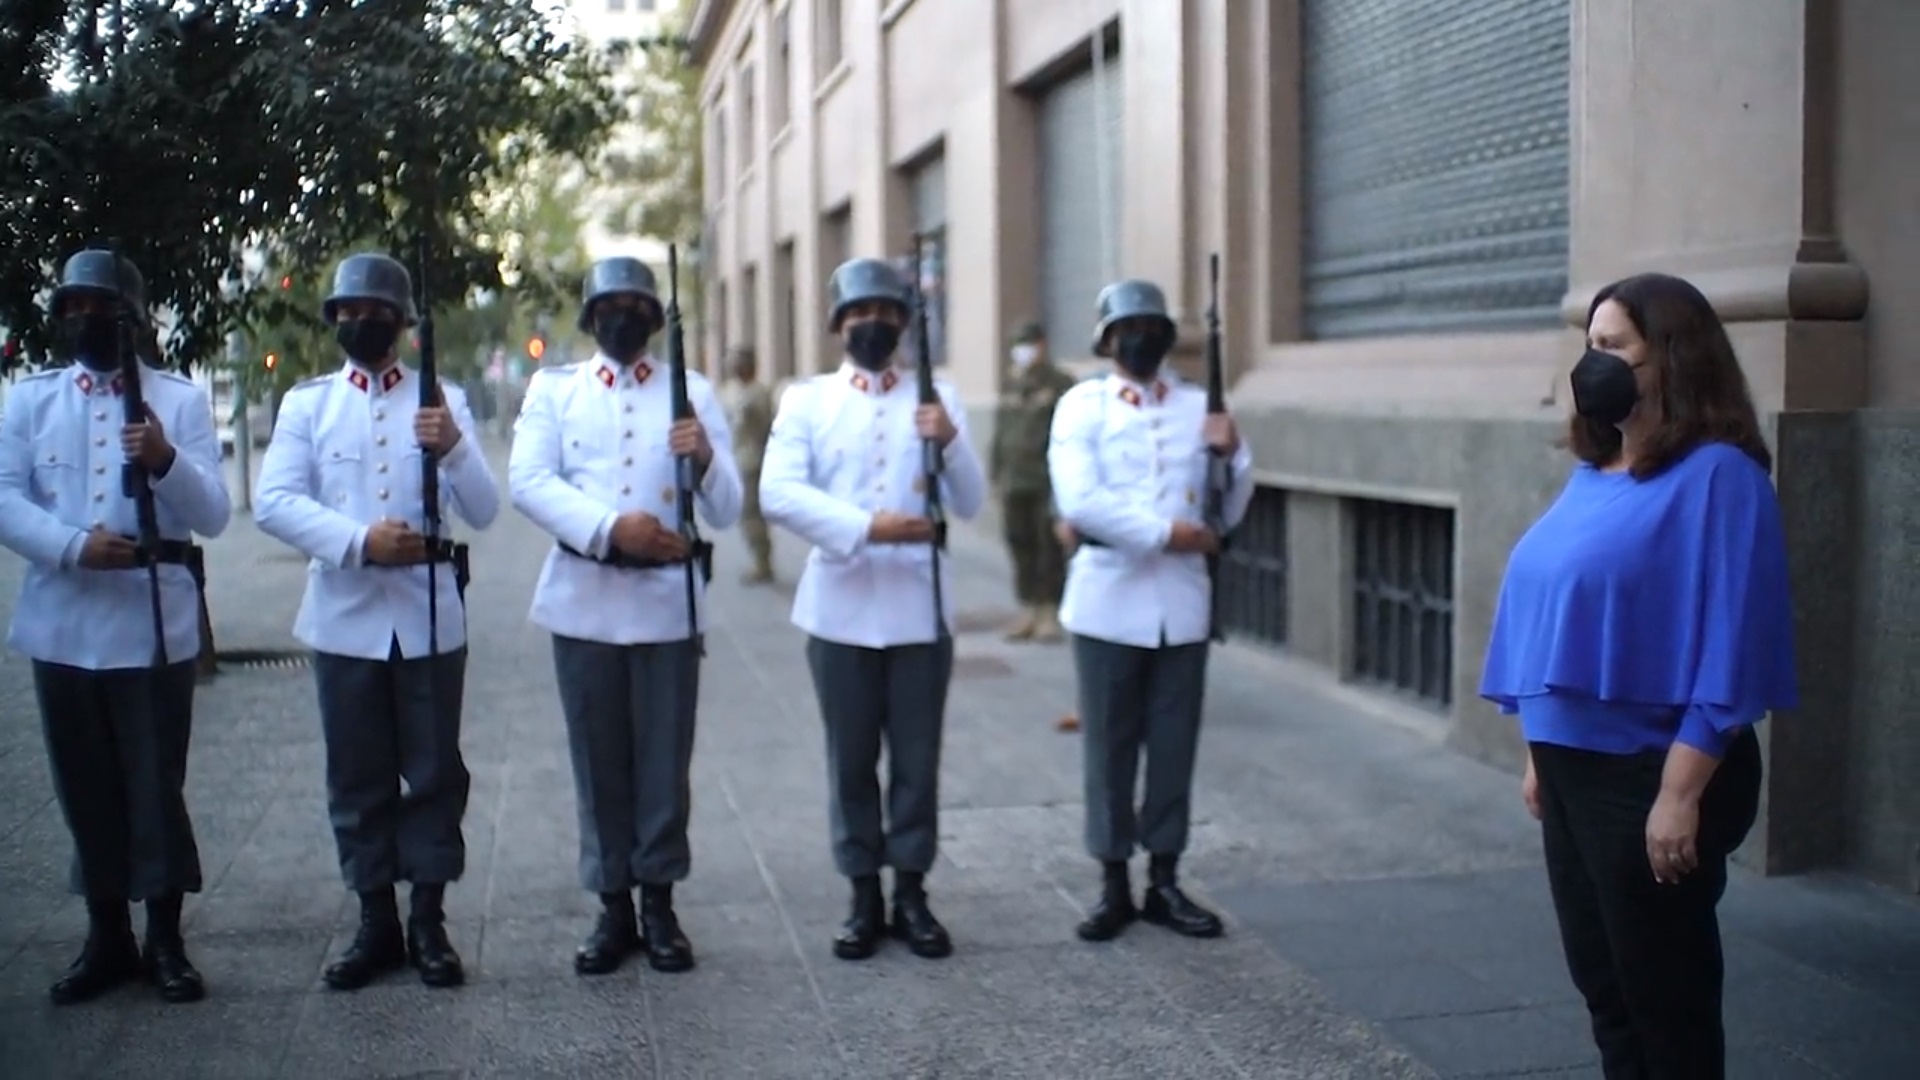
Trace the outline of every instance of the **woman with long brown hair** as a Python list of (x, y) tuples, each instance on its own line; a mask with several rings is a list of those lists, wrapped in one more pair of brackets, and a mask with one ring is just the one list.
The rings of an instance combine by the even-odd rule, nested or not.
[(1580, 462), (1556, 502), (1524, 535), (1509, 556), (1480, 693), (1518, 717), (1529, 750), (1522, 797), (1542, 826), (1548, 876), (1571, 977), (1586, 999), (1605, 1074), (1611, 1080), (1714, 1080), (1724, 1076), (1723, 962), (1716, 910), (1727, 884), (1727, 857), (1742, 843), (1756, 818), (1763, 766), (1753, 726), (1770, 711), (1798, 705), (1784, 537), (1768, 453), (1746, 382), (1723, 324), (1697, 288), (1673, 276), (1645, 273), (1605, 287), (1589, 306), (1587, 349), (1570, 374), (1575, 405), (1566, 444)]

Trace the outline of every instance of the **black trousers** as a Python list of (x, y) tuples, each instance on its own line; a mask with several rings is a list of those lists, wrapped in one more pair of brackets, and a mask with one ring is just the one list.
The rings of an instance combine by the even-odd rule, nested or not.
[(37, 661), (31, 667), (56, 793), (75, 845), (70, 881), (74, 893), (107, 900), (140, 900), (201, 891), (202, 867), (184, 796), (195, 686), (195, 661), (189, 658), (156, 671), (142, 668), (95, 671)]
[(1701, 799), (1697, 869), (1672, 886), (1656, 882), (1646, 851), (1645, 823), (1659, 791), (1666, 752), (1609, 755), (1538, 743), (1530, 745), (1542, 796), (1544, 856), (1569, 971), (1588, 1007), (1607, 1080), (1722, 1080), (1725, 1075), (1725, 1040), (1722, 1013), (1724, 966), (1716, 909), (1727, 885), (1727, 861), (1755, 822), (1762, 777), (1758, 738), (1748, 729), (1732, 744)]

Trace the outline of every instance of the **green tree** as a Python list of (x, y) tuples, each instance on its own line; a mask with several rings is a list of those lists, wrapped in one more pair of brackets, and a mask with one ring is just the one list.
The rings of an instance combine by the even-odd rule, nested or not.
[(513, 270), (487, 214), (488, 193), (512, 183), (540, 158), (591, 160), (621, 113), (605, 59), (572, 46), (556, 8), (539, 0), (203, 0), (199, 2), (6, 0), (0, 27), (0, 323), (23, 342), (30, 362), (45, 362), (51, 337), (39, 307), (64, 255), (99, 238), (114, 237), (147, 277), (151, 302), (176, 316), (169, 352), (188, 359), (213, 355), (234, 326), (296, 323), (307, 297), (244, 269), (249, 250), (271, 249), (273, 267), (317, 268), (364, 238), (411, 263), (428, 254), (432, 300), (458, 308), (476, 289), (498, 291)]
[(704, 209), (704, 116), (700, 94), (700, 70), (691, 63), (684, 36), (694, 3), (685, 3), (663, 22), (661, 37), (613, 51), (616, 78), (626, 94), (625, 132), (604, 151), (601, 171), (614, 202), (605, 215), (605, 227), (618, 234), (647, 237), (679, 244), (682, 257), (681, 308), (695, 322), (703, 309), (702, 251), (706, 236)]

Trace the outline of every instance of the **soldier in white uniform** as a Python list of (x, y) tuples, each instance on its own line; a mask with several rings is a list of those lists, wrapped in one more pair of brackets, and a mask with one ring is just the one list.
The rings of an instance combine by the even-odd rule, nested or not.
[[(516, 425), (508, 478), (515, 507), (558, 541), (543, 565), (531, 607), (531, 621), (553, 634), (554, 659), (577, 791), (581, 882), (602, 900), (603, 912), (573, 960), (580, 975), (610, 974), (643, 947), (653, 968), (676, 973), (693, 967), (694, 953), (672, 907), (673, 886), (690, 875), (690, 772), (705, 618), (689, 619), (685, 577), (690, 559), (698, 571), (697, 605), (703, 609), (712, 551), (704, 540), (693, 550), (680, 531), (676, 455), (693, 457), (698, 515), (714, 528), (731, 527), (741, 514), (742, 492), (725, 415), (707, 378), (688, 370), (687, 393), (696, 418), (674, 421), (670, 369), (648, 353), (647, 341), (665, 325), (653, 271), (635, 258), (617, 257), (595, 262), (585, 279), (579, 327), (592, 334), (600, 349), (589, 362), (541, 370), (533, 377)], [(633, 897), (636, 885), (642, 897), (637, 921)]]
[[(181, 376), (139, 365), (139, 385), (149, 420), (128, 426), (118, 359), (147, 321), (143, 283), (135, 267), (105, 251), (83, 251), (70, 258), (51, 300), (51, 314), (77, 364), (28, 376), (13, 387), (0, 428), (0, 543), (29, 562), (7, 643), (30, 660), (56, 794), (74, 841), (71, 887), (85, 898), (91, 928), (81, 955), (49, 991), (57, 1005), (86, 1001), (143, 972), (171, 1003), (199, 1000), (204, 982), (185, 956), (180, 929), (183, 894), (202, 889), (202, 870), (184, 793), (200, 636), (199, 553), (190, 536), (218, 536), (229, 523), (230, 505), (210, 403), (200, 388)], [(148, 571), (136, 542), (136, 505), (122, 471), (132, 461), (145, 467), (158, 523), (159, 615), (155, 615)], [(127, 904), (142, 899), (147, 908), (145, 956), (134, 941)]]
[[(929, 909), (924, 881), (937, 852), (938, 783), (944, 714), (953, 656), (950, 609), (934, 612), (934, 524), (926, 515), (922, 440), (938, 441), (944, 465), (941, 487), (949, 512), (965, 520), (977, 515), (986, 497), (986, 478), (952, 385), (936, 383), (941, 404), (918, 405), (914, 372), (896, 367), (897, 347), (909, 315), (907, 286), (897, 269), (878, 259), (856, 259), (837, 268), (830, 282), (830, 329), (842, 338), (848, 359), (837, 371), (795, 383), (783, 394), (763, 464), (761, 500), (767, 518), (812, 544), (793, 607), (793, 622), (808, 635), (807, 654), (827, 737), (833, 854), (837, 869), (853, 882), (851, 913), (833, 943), (836, 956), (853, 961), (871, 956), (888, 928), (917, 955), (936, 959), (951, 953), (951, 937)], [(894, 870), (893, 918), (889, 925), (879, 874), (884, 865)], [(890, 763), (884, 814), (877, 771), (883, 740)]]
[[(1116, 361), (1112, 374), (1078, 383), (1061, 398), (1052, 424), (1048, 460), (1058, 509), (1077, 543), (1063, 600), (1062, 624), (1072, 634), (1084, 739), (1086, 845), (1104, 869), (1104, 892), (1076, 933), (1089, 942), (1112, 939), (1138, 916), (1193, 938), (1218, 936), (1222, 922), (1179, 889), (1175, 870), (1188, 841), (1192, 780), (1205, 688), (1211, 596), (1205, 558), (1221, 542), (1201, 522), (1209, 453), (1229, 453), (1231, 480), (1223, 511), (1229, 530), (1243, 518), (1252, 497), (1251, 451), (1226, 415), (1207, 415), (1205, 389), (1161, 367), (1176, 338), (1161, 289), (1147, 281), (1127, 280), (1107, 286), (1099, 296), (1093, 350)], [(1127, 863), (1138, 846), (1149, 854), (1149, 884), (1138, 909), (1130, 892)], [(1146, 756), (1144, 799), (1136, 812), (1134, 795), (1142, 748)]]
[[(310, 557), (308, 584), (293, 632), (315, 651), (315, 675), (327, 760), (328, 807), (344, 881), (362, 901), (361, 922), (353, 943), (323, 974), (330, 988), (349, 991), (410, 963), (428, 987), (455, 986), (464, 980), (464, 968), (444, 929), (444, 890), (465, 872), (464, 816), (471, 782), (459, 745), (467, 653), (464, 606), (465, 546), (425, 536), (422, 448), (430, 449), (439, 463), (439, 485), (455, 515), (475, 529), (486, 529), (498, 515), (500, 497), (461, 388), (442, 383), (441, 406), (421, 408), (419, 376), (398, 361), (399, 336), (417, 321), (409, 274), (399, 262), (382, 254), (362, 252), (341, 261), (322, 311), (347, 359), (338, 371), (297, 384), (284, 398), (256, 487), (255, 517), (262, 530)], [(394, 890), (396, 881), (410, 882), (410, 911), (403, 937)], [(429, 581), (437, 592), (438, 629), (429, 624)]]

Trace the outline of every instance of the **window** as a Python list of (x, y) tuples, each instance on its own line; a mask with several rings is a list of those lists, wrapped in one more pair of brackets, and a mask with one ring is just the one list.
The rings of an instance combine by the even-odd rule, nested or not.
[(607, 0), (607, 10), (611, 13), (623, 13), (626, 9), (626, 0)]
[(1393, 689), (1444, 709), (1452, 703), (1455, 530), (1454, 512), (1449, 509), (1373, 500), (1352, 500), (1354, 676), (1357, 680)]
[(791, 50), (790, 29), (791, 3), (777, 14), (774, 29), (775, 38), (771, 69), (769, 73), (769, 119), (773, 133), (777, 133), (787, 127), (790, 121)]
[(642, 12), (653, 12), (656, 8), (655, 0), (635, 0), (635, 10)]
[(710, 133), (710, 172), (717, 198), (724, 198), (730, 177), (728, 171), (728, 145), (727, 112), (724, 102), (715, 104), (712, 114), (712, 125)]
[(756, 66), (750, 62), (740, 66), (736, 75), (740, 108), (741, 165), (743, 171), (752, 168), (758, 157), (758, 147), (756, 127)]
[(819, 61), (815, 79), (824, 79), (839, 67), (843, 58), (843, 6), (840, 0), (821, 0), (816, 9), (818, 14), (817, 37)]

